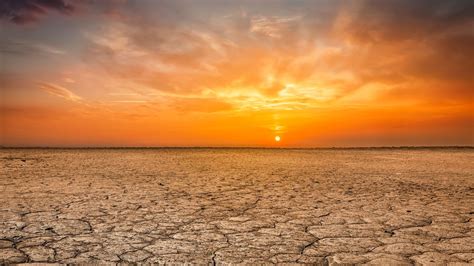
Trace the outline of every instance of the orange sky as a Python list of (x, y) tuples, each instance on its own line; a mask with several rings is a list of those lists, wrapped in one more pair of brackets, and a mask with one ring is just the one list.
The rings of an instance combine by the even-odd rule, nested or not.
[[(442, 145), (474, 145), (474, 84), (472, 72), (474, 68), (474, 6), (471, 1), (394, 1), (390, 0), (374, 1), (247, 0), (111, 1), (106, 4), (80, 1), (7, 0), (0, 9), (2, 31), (0, 87), (1, 91), (0, 113), (1, 145), (6, 146), (245, 146), (288, 147)], [(278, 135), (283, 139), (277, 143), (274, 138)]]

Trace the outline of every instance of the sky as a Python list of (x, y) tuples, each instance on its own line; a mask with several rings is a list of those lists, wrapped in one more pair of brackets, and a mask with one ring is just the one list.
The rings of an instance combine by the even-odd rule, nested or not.
[(1, 0), (0, 5), (0, 146), (56, 146), (60, 147), (131, 146), (206, 146), (321, 147), (474, 145), (474, 0), (362, 0), (358, 1), (320, 0), (116, 0), (104, 1), (82, 0)]

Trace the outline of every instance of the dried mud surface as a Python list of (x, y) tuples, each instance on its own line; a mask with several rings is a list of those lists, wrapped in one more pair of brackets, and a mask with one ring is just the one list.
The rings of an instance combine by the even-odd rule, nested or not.
[(0, 263), (47, 262), (72, 263), (193, 263), (198, 264), (307, 263), (320, 265), (357, 264), (382, 265), (461, 265), (474, 264), (474, 149), (408, 150), (399, 149), (349, 150), (161, 149), (86, 149), (80, 150), (2, 149), (0, 153)]

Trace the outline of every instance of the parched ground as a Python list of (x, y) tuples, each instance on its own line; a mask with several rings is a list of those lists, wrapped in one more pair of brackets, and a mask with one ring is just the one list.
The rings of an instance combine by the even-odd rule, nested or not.
[(474, 264), (474, 149), (432, 149), (317, 150), (195, 149), (101, 149), (80, 150), (26, 149), (12, 150), (2, 149), (0, 153), (0, 263), (41, 262), (84, 263), (118, 263), (122, 262), (219, 264), (230, 263), (304, 263), (336, 265), (342, 263), (389, 265), (421, 264), (425, 265)]

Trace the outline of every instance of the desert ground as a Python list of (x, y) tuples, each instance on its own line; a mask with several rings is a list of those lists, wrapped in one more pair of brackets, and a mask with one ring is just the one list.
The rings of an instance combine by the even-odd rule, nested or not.
[(383, 265), (474, 265), (474, 149), (324, 149), (306, 150), (264, 149), (0, 149), (0, 264), (31, 262), (89, 263), (183, 263), (201, 264), (306, 263), (319, 265), (358, 264)]

